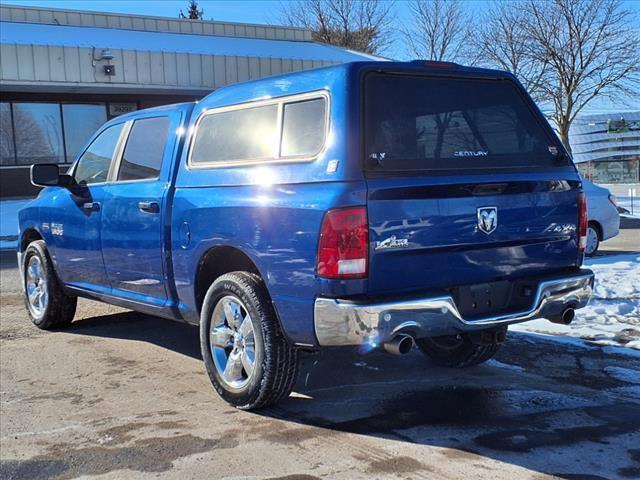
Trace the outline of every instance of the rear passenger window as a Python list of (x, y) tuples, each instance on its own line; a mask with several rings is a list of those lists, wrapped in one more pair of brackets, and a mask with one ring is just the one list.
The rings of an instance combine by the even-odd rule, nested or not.
[(167, 139), (170, 120), (168, 117), (155, 117), (136, 120), (133, 124), (123, 154), (117, 179), (121, 181), (155, 179), (159, 177)]
[(326, 103), (324, 98), (310, 100), (284, 104), (284, 111), (281, 156), (285, 157), (294, 156), (311, 156), (319, 152), (324, 142), (325, 124), (325, 115)]
[(191, 160), (193, 164), (215, 162), (242, 161), (250, 161), (274, 158), (277, 142), (278, 108), (276, 104), (235, 110), (206, 115), (200, 122), (193, 148)]

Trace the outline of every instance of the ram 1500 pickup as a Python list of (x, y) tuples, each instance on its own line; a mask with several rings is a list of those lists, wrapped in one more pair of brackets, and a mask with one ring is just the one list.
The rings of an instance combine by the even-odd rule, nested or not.
[(78, 297), (87, 297), (153, 315), (199, 325), (203, 359), (214, 388), (229, 403), (245, 410), (269, 405), (289, 395), (296, 380), (301, 353), (329, 346), (352, 346), (365, 352), (378, 348), (401, 355), (415, 346), (436, 364), (460, 368), (486, 361), (497, 351), (510, 324), (541, 318), (569, 324), (576, 309), (586, 306), (592, 291), (593, 273), (581, 267), (586, 237), (586, 204), (579, 175), (556, 135), (518, 81), (509, 73), (436, 62), (360, 62), (288, 74), (225, 87), (196, 102), (143, 110), (114, 118), (101, 127), (65, 174), (55, 165), (33, 165), (32, 183), (46, 187), (20, 214), (19, 261), (28, 312), (34, 324), (43, 329), (62, 328), (72, 323)]

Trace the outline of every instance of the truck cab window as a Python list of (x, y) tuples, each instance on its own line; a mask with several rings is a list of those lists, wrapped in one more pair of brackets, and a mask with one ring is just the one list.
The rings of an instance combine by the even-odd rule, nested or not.
[(125, 147), (117, 179), (123, 181), (154, 179), (159, 178), (170, 122), (168, 116), (139, 119), (134, 122)]
[(74, 179), (79, 184), (92, 184), (106, 182), (109, 170), (113, 157), (114, 151), (119, 139), (124, 124), (118, 124), (105, 129), (91, 144), (82, 155), (79, 160), (74, 173)]

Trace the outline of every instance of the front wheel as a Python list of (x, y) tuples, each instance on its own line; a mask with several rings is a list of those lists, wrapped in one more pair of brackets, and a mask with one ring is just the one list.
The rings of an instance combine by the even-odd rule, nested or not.
[(72, 322), (77, 306), (77, 297), (67, 295), (63, 290), (56, 275), (44, 241), (40, 240), (30, 243), (25, 252), (23, 258), (23, 287), (25, 302), (32, 323), (38, 327), (45, 330), (64, 327)]
[(437, 365), (446, 367), (463, 368), (483, 363), (493, 357), (500, 347), (500, 343), (492, 343), (484, 344), (474, 343), (468, 334), (459, 334), (457, 335), (451, 335), (435, 337), (428, 337), (416, 340), (416, 344), (422, 352), (424, 354)]
[(259, 276), (246, 272), (232, 272), (219, 277), (210, 287), (206, 294), (201, 314), (200, 333), (202, 355), (210, 379), (216, 391), (225, 401), (238, 408), (247, 410), (260, 408), (276, 403), (290, 394), (297, 378), (299, 363), (299, 352), (289, 345), (281, 330), (264, 284)]

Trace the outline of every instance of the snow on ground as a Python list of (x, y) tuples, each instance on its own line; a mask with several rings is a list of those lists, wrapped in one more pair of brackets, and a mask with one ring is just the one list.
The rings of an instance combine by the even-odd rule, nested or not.
[(18, 224), (18, 211), (26, 205), (31, 199), (21, 199), (19, 200), (6, 200), (0, 201), (0, 250), (5, 249), (16, 249), (17, 239), (19, 229)]
[(519, 331), (575, 337), (595, 342), (602, 345), (620, 345), (640, 350), (640, 253), (633, 254), (602, 256), (586, 260), (586, 265), (593, 270), (596, 276), (594, 294), (586, 308), (576, 311), (576, 317), (570, 326), (555, 324), (543, 319), (535, 320), (510, 327), (513, 331)]
[(640, 196), (633, 197), (627, 196), (616, 197), (616, 203), (618, 207), (624, 208), (630, 213), (626, 214), (621, 214), (621, 216), (634, 217), (640, 218)]

